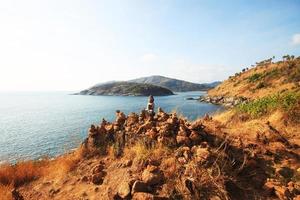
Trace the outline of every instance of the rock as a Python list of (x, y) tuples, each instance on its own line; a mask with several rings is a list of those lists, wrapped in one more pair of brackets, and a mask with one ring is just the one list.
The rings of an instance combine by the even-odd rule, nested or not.
[(160, 136), (164, 136), (168, 137), (173, 135), (174, 131), (173, 128), (174, 130), (174, 126), (172, 124), (168, 123), (164, 123), (159, 129), (159, 134)]
[(139, 116), (135, 113), (130, 113), (127, 118), (126, 123), (127, 126), (131, 126), (137, 123), (138, 123), (139, 119)]
[(280, 175), (286, 179), (291, 179), (294, 175), (294, 171), (288, 167), (281, 167), (281, 168), (276, 171), (280, 174)]
[(126, 160), (122, 163), (122, 167), (130, 167), (132, 164), (132, 160)]
[(157, 140), (159, 144), (170, 147), (176, 146), (176, 139), (172, 137), (160, 136), (158, 136)]
[(158, 167), (150, 165), (149, 164), (145, 170), (144, 170), (142, 174), (142, 178), (143, 182), (145, 182), (147, 184), (152, 186), (153, 185), (157, 185), (161, 183), (162, 183), (163, 179), (163, 177), (162, 173), (158, 168)]
[(183, 157), (179, 157), (178, 160), (179, 163), (182, 164), (182, 165), (187, 163), (187, 160)]
[(59, 192), (60, 192), (60, 189), (55, 189), (53, 188), (49, 190), (49, 196), (52, 197)]
[(95, 185), (99, 185), (103, 183), (103, 179), (106, 174), (103, 170), (102, 172), (98, 173), (92, 175), (91, 179), (92, 183), (97, 184)]
[(275, 185), (274, 182), (270, 181), (268, 181), (264, 184), (263, 189), (267, 192), (265, 193), (269, 196), (271, 196), (275, 194), (275, 187), (274, 189)]
[(11, 191), (12, 197), (12, 199), (15, 200), (24, 200), (24, 198), (16, 188), (15, 188)]
[(102, 170), (103, 172), (104, 166), (103, 164), (100, 164), (96, 165), (94, 168), (93, 166), (92, 173), (93, 174), (100, 173)]
[(148, 131), (144, 134), (146, 135), (152, 139), (156, 139), (157, 135), (158, 137), (157, 131), (155, 127), (151, 128), (150, 130), (146, 130)]
[(177, 143), (180, 145), (190, 145), (190, 140), (187, 136), (183, 136), (177, 135), (176, 138)]
[(118, 191), (118, 195), (122, 198), (124, 199), (128, 197), (129, 196), (131, 191), (130, 189), (130, 185), (126, 182), (122, 182), (119, 187)]
[(276, 196), (281, 199), (291, 199), (291, 195), (292, 196), (289, 191), (285, 186), (274, 186)]
[(133, 183), (131, 192), (132, 194), (140, 192), (147, 192), (151, 191), (151, 188), (145, 183), (141, 181), (138, 180)]
[(189, 137), (191, 141), (195, 144), (200, 143), (201, 139), (202, 139), (199, 133), (195, 131), (192, 131)]
[(134, 193), (134, 196), (133, 194), (132, 200), (154, 200), (154, 195), (150, 194), (151, 193), (137, 192), (139, 193)]
[(210, 152), (209, 152), (208, 148), (196, 147), (191, 149), (193, 150), (192, 151), (194, 155), (196, 161), (198, 162), (202, 162), (206, 161), (209, 157), (210, 156)]
[(87, 176), (83, 176), (80, 180), (82, 181), (80, 182), (88, 182), (88, 177)]
[(189, 127), (190, 130), (193, 130), (198, 131), (203, 130), (204, 127), (201, 120), (197, 120), (193, 122)]

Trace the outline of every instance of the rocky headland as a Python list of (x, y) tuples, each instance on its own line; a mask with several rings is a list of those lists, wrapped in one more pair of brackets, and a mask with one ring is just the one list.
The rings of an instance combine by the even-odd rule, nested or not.
[[(88, 131), (87, 137), (75, 151), (60, 156), (54, 159), (45, 159), (38, 161), (28, 161), (20, 162), (14, 165), (6, 164), (0, 166), (0, 197), (5, 200), (40, 199), (131, 199), (139, 200), (172, 199), (192, 200), (197, 199), (217, 200), (264, 199), (296, 200), (300, 198), (300, 90), (299, 83), (300, 79), (300, 58), (274, 63), (265, 63), (228, 79), (214, 89), (208, 92), (210, 103), (230, 103), (231, 108), (212, 116), (207, 115), (194, 121), (190, 121), (175, 113), (166, 113), (160, 107), (156, 112), (143, 110), (139, 113), (131, 113), (127, 115), (120, 111), (116, 111), (116, 119), (112, 123), (102, 119), (99, 123), (91, 125)], [(230, 96), (247, 98), (235, 103), (235, 99)], [(264, 87), (259, 83), (267, 83)]]

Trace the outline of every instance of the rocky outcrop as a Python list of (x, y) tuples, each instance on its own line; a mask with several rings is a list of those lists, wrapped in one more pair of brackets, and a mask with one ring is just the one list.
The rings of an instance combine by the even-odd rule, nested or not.
[(226, 107), (233, 107), (239, 104), (244, 103), (248, 101), (248, 99), (243, 97), (234, 97), (216, 96), (201, 96), (199, 99), (200, 102), (203, 102), (215, 104), (222, 105)]
[(122, 112), (118, 111), (116, 113), (116, 119), (114, 123), (109, 123), (105, 120), (102, 121), (100, 125), (91, 125), (89, 132), (88, 137), (83, 144), (83, 147), (89, 152), (99, 152), (107, 144), (111, 141), (117, 142), (119, 145), (123, 146), (133, 140), (137, 137), (146, 138), (153, 140), (160, 144), (172, 147), (177, 146), (190, 146), (198, 144), (202, 141), (203, 127), (200, 120), (191, 124), (183, 119), (179, 119), (175, 113), (169, 114), (165, 113), (160, 107), (157, 113), (153, 118), (152, 114), (146, 111), (142, 111), (139, 115), (132, 113), (126, 116)]

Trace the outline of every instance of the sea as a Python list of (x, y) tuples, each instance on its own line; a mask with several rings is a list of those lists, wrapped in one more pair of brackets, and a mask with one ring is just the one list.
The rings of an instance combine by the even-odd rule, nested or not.
[[(69, 151), (77, 147), (87, 136), (87, 131), (91, 124), (99, 124), (103, 118), (110, 121), (115, 120), (115, 111), (120, 110), (126, 114), (133, 112), (139, 113), (147, 104), (147, 97), (121, 96), (93, 96), (71, 95), (71, 92), (2, 92), (0, 95), (0, 163), (8, 162), (13, 163), (19, 161), (31, 159), (39, 159), (45, 157), (54, 157)], [(219, 112), (224, 109), (220, 106), (200, 102), (196, 100), (186, 100), (189, 98), (197, 98), (201, 95), (205, 95), (205, 92), (199, 91), (187, 92), (176, 93), (176, 95), (155, 97), (155, 107), (160, 107), (165, 111), (170, 112), (174, 111), (190, 120), (194, 120), (208, 113)]]

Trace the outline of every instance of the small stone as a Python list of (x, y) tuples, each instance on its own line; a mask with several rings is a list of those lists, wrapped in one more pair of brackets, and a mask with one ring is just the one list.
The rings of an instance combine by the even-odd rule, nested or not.
[(102, 171), (101, 173), (93, 174), (91, 178), (92, 183), (99, 185), (103, 183), (103, 178), (105, 175), (106, 174)]
[(118, 191), (118, 195), (122, 198), (124, 199), (129, 196), (131, 191), (130, 192), (130, 187), (128, 183), (126, 182), (122, 182), (119, 187)]
[(134, 193), (134, 194), (132, 198), (132, 200), (152, 200), (156, 199), (153, 197), (155, 196), (149, 193), (139, 192), (138, 193)]
[(103, 164), (99, 164), (95, 166), (92, 170), (92, 174), (100, 173), (104, 168), (104, 165)]
[(80, 182), (87, 182), (88, 181), (88, 177), (87, 176), (83, 176), (80, 180), (82, 181)]
[(294, 171), (288, 167), (282, 167), (278, 170), (276, 171), (283, 177), (287, 179), (291, 179), (294, 175)]
[(128, 160), (124, 161), (124, 163), (122, 165), (122, 167), (130, 167), (132, 164), (132, 160)]
[(190, 140), (187, 136), (183, 136), (177, 135), (176, 138), (177, 143), (181, 145), (189, 145), (190, 144)]
[(151, 185), (155, 185), (160, 184), (163, 180), (163, 176), (161, 172), (159, 170), (157, 166), (149, 165), (148, 165), (146, 169), (143, 171), (142, 176), (142, 180), (147, 184)]
[(20, 194), (19, 190), (18, 192), (15, 188), (11, 191), (12, 197), (12, 199), (15, 200), (24, 200), (24, 197)]
[(149, 188), (149, 186), (145, 183), (141, 181), (138, 181), (138, 180), (133, 183), (133, 184), (131, 193), (133, 194), (139, 192), (149, 192), (151, 188)]
[(187, 160), (183, 157), (179, 157), (178, 160), (179, 163), (182, 164), (182, 165), (187, 163)]

